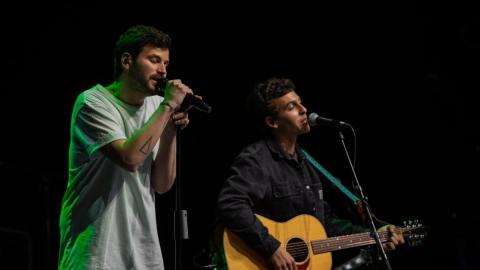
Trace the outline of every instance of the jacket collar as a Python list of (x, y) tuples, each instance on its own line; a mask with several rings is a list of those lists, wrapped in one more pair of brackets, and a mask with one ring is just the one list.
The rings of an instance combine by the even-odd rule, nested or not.
[[(268, 139), (265, 139), (265, 143), (269, 149), (270, 151), (275, 157), (280, 158), (287, 160), (296, 160), (294, 157), (289, 155), (282, 150), (279, 144), (269, 137)], [(301, 150), (301, 147), (297, 144), (296, 143), (295, 150), (296, 155), (299, 163), (305, 160), (305, 156)]]

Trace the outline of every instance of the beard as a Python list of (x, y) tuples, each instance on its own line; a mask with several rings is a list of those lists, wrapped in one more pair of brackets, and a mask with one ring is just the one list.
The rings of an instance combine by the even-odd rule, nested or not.
[(307, 125), (303, 127), (300, 129), (299, 135), (309, 133), (311, 128), (309, 127), (311, 126)]
[(152, 96), (156, 94), (155, 89), (156, 91), (155, 87), (153, 87), (149, 84), (150, 82), (150, 78), (146, 75), (138, 68), (136, 64), (134, 64), (129, 72), (129, 75), (134, 83), (133, 88), (137, 91), (142, 93), (148, 96)]

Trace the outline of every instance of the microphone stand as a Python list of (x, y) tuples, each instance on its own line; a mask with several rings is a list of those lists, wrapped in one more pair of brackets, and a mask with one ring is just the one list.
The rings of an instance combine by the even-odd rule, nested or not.
[(174, 234), (175, 256), (175, 262), (174, 269), (178, 270), (182, 270), (182, 240), (189, 240), (188, 231), (187, 211), (181, 209), (181, 172), (180, 168), (181, 160), (181, 140), (180, 136), (181, 128), (177, 126), (176, 133), (176, 186), (175, 195), (174, 218)]
[[(343, 133), (339, 130), (339, 134), (343, 148), (344, 150), (354, 177), (356, 186), (357, 188), (361, 199), (364, 204), (365, 208), (368, 218), (369, 224), (371, 228), (372, 233), (377, 245), (381, 252), (382, 257), (388, 270), (392, 270), (390, 263), (381, 242), (379, 237), (378, 232), (375, 226), (371, 212), (370, 207), (364, 194), (356, 174), (349, 155), (344, 141), (344, 137)], [(353, 127), (349, 124), (346, 124), (352, 129), (353, 131)]]
[[(188, 231), (187, 211), (182, 209), (181, 208), (181, 139), (181, 128), (177, 126), (176, 129), (176, 177), (175, 182), (176, 186), (175, 191), (174, 214), (174, 255), (175, 253), (174, 268), (176, 270), (182, 270), (182, 240), (189, 240)], [(163, 77), (158, 80), (156, 88), (156, 94), (163, 96), (168, 80), (166, 77)], [(186, 103), (182, 103), (182, 106), (180, 110), (186, 111)]]
[[(176, 177), (175, 182), (176, 182), (174, 210), (174, 237), (175, 255), (174, 270), (182, 270), (182, 240), (189, 240), (188, 231), (187, 211), (182, 209), (181, 204), (181, 152), (181, 128), (177, 126), (176, 129)], [(181, 106), (180, 111), (187, 111), (190, 105), (191, 106), (202, 112), (210, 113), (212, 109), (209, 105), (201, 101), (201, 99), (196, 98), (187, 95), (187, 102), (184, 101)], [(156, 93), (159, 95), (163, 95), (168, 82), (167, 77), (163, 77), (158, 80), (156, 88)]]

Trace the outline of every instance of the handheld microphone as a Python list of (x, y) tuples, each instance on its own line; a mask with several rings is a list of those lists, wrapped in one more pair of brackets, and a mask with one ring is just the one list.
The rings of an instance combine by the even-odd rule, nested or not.
[(191, 94), (187, 94), (184, 99), (182, 104), (182, 108), (187, 108), (190, 106), (202, 112), (206, 113), (210, 113), (212, 109), (208, 104), (201, 99)]
[(313, 127), (313, 126), (320, 125), (328, 126), (336, 128), (341, 128), (346, 127), (351, 125), (347, 123), (342, 121), (321, 117), (318, 114), (314, 113), (310, 113), (308, 117), (308, 121), (309, 125)]
[[(191, 94), (187, 94), (185, 97), (181, 106), (181, 109), (184, 110), (191, 106), (191, 107), (196, 109), (199, 111), (206, 113), (210, 113), (212, 109), (206, 102), (199, 98)], [(157, 89), (157, 95), (161, 95), (163, 94), (165, 89), (168, 82), (167, 78), (161, 77), (157, 82), (156, 91)]]

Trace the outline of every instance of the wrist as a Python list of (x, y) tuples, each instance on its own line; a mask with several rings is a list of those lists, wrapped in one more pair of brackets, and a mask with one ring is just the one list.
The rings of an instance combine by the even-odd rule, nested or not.
[(175, 112), (175, 108), (168, 102), (164, 100), (160, 103), (160, 106), (162, 106), (164, 110), (166, 109), (171, 112), (173, 112), (171, 113)]

